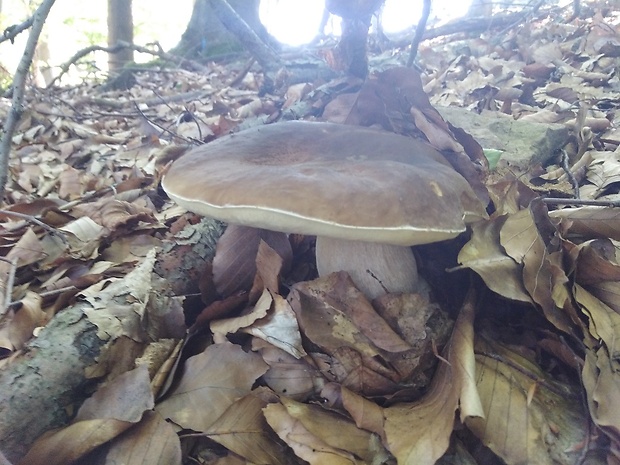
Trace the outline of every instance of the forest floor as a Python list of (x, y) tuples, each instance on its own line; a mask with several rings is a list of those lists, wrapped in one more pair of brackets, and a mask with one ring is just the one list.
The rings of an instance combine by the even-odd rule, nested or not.
[[(615, 343), (620, 340), (620, 73), (620, 12), (594, 3), (582, 17), (569, 20), (569, 10), (542, 9), (523, 23), (477, 35), (457, 34), (422, 42), (416, 59), (420, 72), (404, 68), (408, 48), (371, 42), (371, 74), (366, 81), (344, 77), (287, 82), (286, 72), (273, 93), (261, 94), (262, 72), (242, 61), (206, 64), (207, 73), (160, 67), (135, 73), (136, 84), (127, 90), (106, 90), (95, 81), (72, 87), (28, 88), (25, 114), (14, 136), (4, 211), (0, 212), (0, 269), (5, 303), (0, 311), (0, 415), (8, 419), (0, 430), (0, 449), (16, 464), (110, 463), (310, 464), (593, 463), (620, 464), (620, 360)], [(467, 236), (416, 251), (431, 294), (389, 295), (371, 303), (342, 275), (315, 278), (312, 237), (289, 236), (290, 264), (275, 245), (255, 234), (218, 239), (222, 229), (172, 203), (159, 185), (170, 164), (188, 149), (235, 131), (290, 118), (372, 126), (428, 140), (435, 148), (456, 154), (450, 161), (490, 203), (489, 218), (473, 224)], [(482, 149), (441, 118), (434, 108), (448, 106), (569, 129), (566, 145), (544, 162), (520, 168), (500, 162), (488, 171)], [(58, 329), (77, 343), (92, 326), (100, 341), (73, 368), (78, 375), (60, 383), (64, 399), (49, 386), (46, 394), (19, 383), (18, 367), (33, 363), (45, 340), (54, 340), (51, 323), (71, 309), (90, 326), (78, 330), (74, 320)], [(10, 415), (11, 405), (43, 395), (67, 415), (33, 411), (32, 416)], [(320, 60), (319, 46), (283, 54), (289, 63)], [(43, 361), (38, 370), (72, 370), (61, 358)], [(244, 285), (221, 291), (230, 273), (243, 275)], [(10, 100), (0, 100), (2, 119), (10, 110)], [(205, 226), (214, 243), (196, 237)], [(33, 442), (40, 434), (53, 427), (59, 429)], [(544, 197), (565, 199), (551, 204)]]

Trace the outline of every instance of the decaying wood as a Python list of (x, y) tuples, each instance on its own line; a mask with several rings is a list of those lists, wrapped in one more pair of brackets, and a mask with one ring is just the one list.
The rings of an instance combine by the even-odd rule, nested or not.
[[(26, 452), (35, 439), (47, 430), (65, 425), (71, 418), (83, 400), (87, 398), (101, 378), (87, 379), (85, 371), (97, 361), (106, 345), (115, 342), (106, 340), (98, 335), (99, 328), (86, 317), (85, 312), (94, 309), (88, 301), (82, 300), (57, 314), (35, 339), (30, 342), (25, 349), (0, 370), (0, 448), (9, 460), (17, 462)], [(163, 312), (170, 301), (169, 297), (187, 292), (196, 287), (195, 278), (213, 257), (216, 243), (224, 227), (216, 221), (204, 220), (200, 224), (187, 226), (172, 239), (165, 241), (162, 248), (145, 268), (143, 264), (123, 278), (111, 283), (100, 292), (111, 297), (110, 305), (120, 309), (127, 308), (127, 313), (115, 313), (121, 325), (129, 325), (136, 314), (132, 309), (136, 301), (149, 302), (150, 310)], [(145, 277), (151, 281), (151, 287), (142, 295), (138, 295), (141, 291), (131, 288), (137, 273), (151, 273)], [(166, 269), (161, 263), (171, 254), (180, 256), (174, 271), (163, 274)]]

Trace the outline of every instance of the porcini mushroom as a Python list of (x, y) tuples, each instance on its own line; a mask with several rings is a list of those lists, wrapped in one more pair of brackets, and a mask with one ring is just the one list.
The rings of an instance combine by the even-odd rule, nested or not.
[(388, 292), (413, 292), (417, 290), (417, 266), (410, 246), (442, 241), (456, 237), (466, 229), (466, 223), (486, 216), (485, 209), (468, 184), (445, 160), (442, 155), (425, 142), (387, 132), (355, 126), (313, 122), (286, 122), (257, 127), (226, 136), (192, 150), (174, 163), (162, 181), (163, 188), (173, 200), (190, 211), (226, 222), (277, 231), (317, 236), (317, 266), (320, 276), (335, 271), (348, 271), (357, 287), (371, 299)]

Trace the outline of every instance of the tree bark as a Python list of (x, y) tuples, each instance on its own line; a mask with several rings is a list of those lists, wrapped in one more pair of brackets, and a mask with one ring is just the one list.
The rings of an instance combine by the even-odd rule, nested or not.
[[(195, 0), (193, 11), (189, 23), (178, 44), (170, 53), (190, 58), (205, 57), (216, 57), (242, 51), (243, 45), (233, 32), (229, 31), (220, 21), (209, 0)], [(229, 5), (258, 36), (264, 42), (272, 46), (278, 43), (268, 34), (260, 20), (258, 11), (260, 0), (227, 0)]]
[[(98, 335), (102, 331), (86, 317), (85, 312), (94, 308), (86, 299), (61, 311), (46, 325), (37, 338), (32, 340), (21, 354), (0, 369), (0, 448), (10, 461), (17, 462), (24, 456), (36, 438), (50, 429), (66, 425), (83, 401), (88, 397), (103, 374), (98, 379), (88, 379), (85, 371), (101, 359), (103, 355), (115, 345), (128, 342), (126, 337), (105, 340)], [(162, 249), (151, 262), (140, 265), (136, 270), (119, 280), (112, 282), (99, 293), (103, 302), (109, 302), (114, 311), (114, 316), (122, 327), (135, 325), (136, 313), (134, 309), (136, 301), (149, 302), (149, 316), (161, 312), (165, 314), (173, 296), (197, 291), (196, 276), (214, 256), (216, 243), (223, 230), (222, 224), (214, 220), (204, 220), (198, 225), (191, 225), (176, 236), (184, 239), (172, 238), (164, 242)], [(141, 294), (135, 283), (141, 281), (135, 276), (141, 272), (141, 279), (150, 280), (151, 286), (145, 296)], [(169, 256), (176, 257), (174, 271), (167, 271), (171, 267), (161, 264)]]
[(264, 70), (274, 69), (280, 67), (280, 59), (272, 49), (266, 45), (253, 29), (229, 4), (226, 0), (210, 0), (210, 4), (218, 18), (229, 31), (232, 32), (248, 51), (253, 55)]
[[(113, 47), (119, 42), (133, 43), (133, 29), (132, 6), (132, 0), (108, 0), (108, 14), (107, 18), (108, 32), (108, 46)], [(110, 53), (108, 57), (108, 66), (110, 72), (117, 72), (123, 68), (127, 63), (133, 62), (134, 58), (132, 48), (124, 48), (115, 53)]]

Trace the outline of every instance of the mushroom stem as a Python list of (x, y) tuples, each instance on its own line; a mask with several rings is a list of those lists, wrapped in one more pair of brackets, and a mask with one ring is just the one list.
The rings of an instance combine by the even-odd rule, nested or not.
[(330, 238), (325, 236), (318, 236), (316, 243), (316, 259), (319, 276), (323, 276), (333, 272), (344, 271), (348, 272), (356, 286), (370, 300), (387, 293), (406, 293), (417, 292), (420, 287), (418, 276), (416, 260), (410, 247)]

